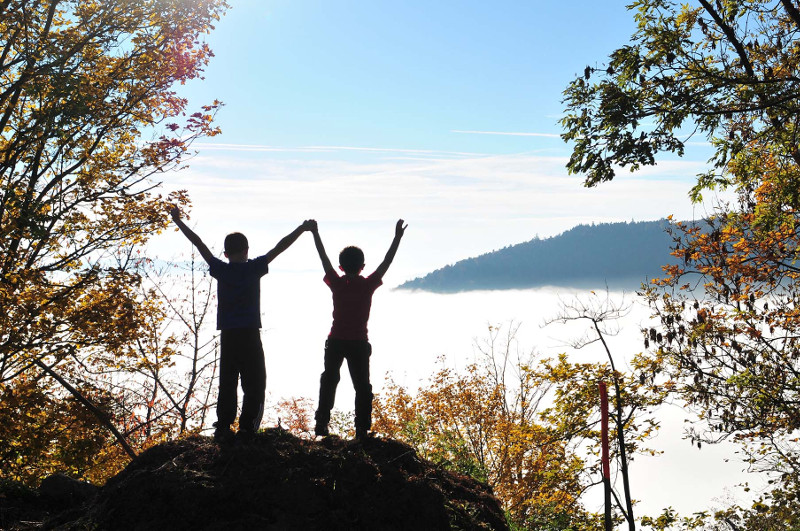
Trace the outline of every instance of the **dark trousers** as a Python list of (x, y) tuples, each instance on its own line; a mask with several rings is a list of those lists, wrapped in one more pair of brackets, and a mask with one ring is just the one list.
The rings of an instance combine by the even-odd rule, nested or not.
[(222, 329), (220, 336), (219, 392), (217, 406), (218, 427), (230, 426), (235, 419), (237, 408), (237, 391), (240, 377), (243, 394), (242, 408), (239, 420), (240, 429), (257, 431), (263, 416), (266, 382), (265, 360), (259, 329), (255, 328)]
[(342, 363), (346, 358), (355, 392), (355, 428), (369, 430), (371, 426), (372, 401), (373, 397), (369, 371), (369, 360), (371, 353), (371, 344), (365, 340), (349, 340), (327, 339), (325, 346), (324, 371), (321, 376), (318, 408), (315, 417), (317, 424), (327, 425), (330, 419), (330, 415), (334, 404), (337, 385), (340, 379), (340, 370)]

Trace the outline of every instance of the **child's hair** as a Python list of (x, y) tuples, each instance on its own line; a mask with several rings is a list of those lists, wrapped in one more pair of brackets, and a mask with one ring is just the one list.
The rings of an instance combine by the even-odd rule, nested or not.
[(364, 256), (363, 252), (360, 248), (353, 246), (348, 246), (341, 251), (339, 255), (339, 263), (344, 272), (350, 274), (358, 274), (364, 266)]
[(224, 250), (226, 254), (234, 254), (243, 252), (249, 248), (247, 238), (242, 233), (234, 232), (226, 236), (224, 242)]

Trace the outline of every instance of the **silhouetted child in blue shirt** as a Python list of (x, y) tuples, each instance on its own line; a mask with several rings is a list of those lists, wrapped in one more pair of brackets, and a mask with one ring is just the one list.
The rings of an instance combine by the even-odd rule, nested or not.
[(346, 247), (339, 255), (340, 268), (345, 274), (340, 277), (333, 267), (325, 251), (315, 222), (311, 228), (317, 250), (325, 272), (324, 282), (331, 288), (333, 299), (333, 324), (325, 345), (324, 370), (321, 376), (318, 408), (315, 414), (316, 423), (315, 434), (319, 436), (327, 436), (331, 410), (334, 404), (336, 388), (340, 379), (340, 369), (344, 359), (348, 361), (348, 367), (355, 390), (355, 419), (356, 437), (360, 439), (366, 436), (371, 426), (372, 401), (373, 397), (369, 373), (369, 360), (372, 348), (368, 341), (367, 328), (373, 292), (382, 284), (382, 279), (393, 260), (406, 227), (402, 219), (397, 222), (393, 241), (383, 261), (373, 273), (366, 278), (361, 276), (364, 265), (364, 253), (357, 247)]
[(260, 338), (260, 278), (268, 272), (268, 264), (295, 242), (301, 233), (317, 225), (309, 219), (285, 237), (269, 252), (252, 260), (248, 259), (249, 246), (246, 237), (240, 233), (232, 233), (225, 237), (224, 246), (227, 263), (214, 256), (200, 238), (181, 221), (179, 208), (173, 207), (170, 211), (172, 218), (183, 234), (191, 241), (208, 264), (210, 275), (217, 280), (218, 309), (217, 314), (217, 328), (220, 332), (219, 390), (214, 438), (219, 442), (229, 442), (234, 438), (230, 427), (235, 419), (237, 408), (237, 389), (240, 376), (243, 395), (242, 407), (239, 419), (239, 436), (245, 440), (252, 439), (262, 420), (266, 385), (266, 378), (264, 354)]

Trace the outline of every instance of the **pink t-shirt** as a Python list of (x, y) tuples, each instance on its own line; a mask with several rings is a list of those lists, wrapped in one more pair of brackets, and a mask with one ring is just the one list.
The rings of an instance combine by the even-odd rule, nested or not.
[(382, 283), (382, 278), (378, 277), (373, 274), (368, 277), (356, 276), (325, 275), (324, 281), (331, 288), (333, 299), (333, 322), (329, 338), (347, 340), (368, 340), (367, 324), (370, 313), (372, 296), (374, 292)]

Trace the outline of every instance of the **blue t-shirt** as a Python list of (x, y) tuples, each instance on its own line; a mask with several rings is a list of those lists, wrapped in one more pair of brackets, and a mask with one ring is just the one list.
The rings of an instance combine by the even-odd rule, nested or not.
[(265, 254), (247, 262), (237, 263), (225, 262), (215, 257), (209, 264), (210, 275), (217, 280), (218, 307), (217, 312), (217, 330), (236, 328), (261, 328), (260, 309), (260, 278), (268, 272), (268, 262)]

